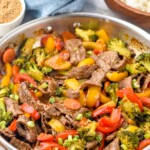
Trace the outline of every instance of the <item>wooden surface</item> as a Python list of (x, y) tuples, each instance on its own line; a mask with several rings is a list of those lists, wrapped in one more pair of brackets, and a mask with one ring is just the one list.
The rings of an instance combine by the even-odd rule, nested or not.
[(105, 0), (106, 3), (109, 8), (113, 11), (118, 14), (124, 19), (129, 21), (135, 24), (136, 25), (137, 25), (144, 29), (150, 29), (150, 13), (149, 13), (142, 11), (139, 10), (131, 7), (127, 5), (119, 0)]

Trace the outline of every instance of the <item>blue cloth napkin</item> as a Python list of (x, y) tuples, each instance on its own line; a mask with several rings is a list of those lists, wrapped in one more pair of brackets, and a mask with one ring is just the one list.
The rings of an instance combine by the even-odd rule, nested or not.
[(86, 0), (25, 0), (26, 5), (26, 9), (29, 14), (36, 18), (38, 18), (43, 17), (51, 15), (59, 14), (63, 13), (67, 13), (72, 12), (79, 11), (83, 8), (85, 1)]

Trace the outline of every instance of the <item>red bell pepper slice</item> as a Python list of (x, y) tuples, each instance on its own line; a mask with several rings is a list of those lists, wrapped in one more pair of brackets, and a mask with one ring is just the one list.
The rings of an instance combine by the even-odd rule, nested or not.
[(123, 122), (123, 118), (120, 118), (119, 122), (117, 122), (114, 126), (110, 127), (106, 126), (105, 125), (100, 118), (99, 124), (97, 128), (98, 131), (103, 133), (106, 134), (110, 133), (116, 130), (121, 126)]
[[(49, 142), (41, 142), (40, 145), (41, 146), (43, 147), (40, 149), (45, 150), (48, 150), (45, 148), (50, 148), (50, 149), (54, 148), (58, 148), (58, 150), (68, 150), (68, 149), (62, 146), (55, 142), (51, 142), (53, 141)], [(43, 148), (44, 148), (45, 149), (43, 149)]]
[(150, 108), (150, 98), (144, 97), (142, 97), (141, 100), (142, 104), (147, 107)]
[(105, 116), (101, 118), (101, 120), (105, 126), (109, 127), (113, 126), (118, 123), (121, 117), (121, 110), (119, 109), (113, 109), (113, 110), (110, 117)]
[(64, 44), (62, 40), (58, 38), (56, 38), (55, 41), (55, 46), (58, 51), (61, 51), (63, 48)]
[(36, 86), (38, 84), (33, 80), (35, 79), (32, 79), (29, 75), (22, 73), (20, 73), (15, 76), (13, 81), (15, 84), (20, 83), (24, 81), (27, 81), (32, 84)]
[(15, 130), (16, 132), (17, 120), (15, 118), (8, 128), (12, 131), (14, 132)]
[(143, 111), (143, 105), (139, 97), (133, 92), (132, 88), (124, 88), (126, 89), (118, 90), (116, 93), (116, 95), (121, 98), (123, 98), (125, 95), (131, 102), (136, 103), (137, 103), (141, 111)]
[(132, 92), (133, 92), (133, 89), (129, 87), (130, 88), (125, 88), (117, 91), (116, 94), (118, 97), (123, 98), (127, 93)]
[(38, 120), (40, 118), (40, 114), (31, 106), (26, 103), (25, 103), (21, 105), (21, 108), (24, 112), (29, 113), (34, 120)]
[(101, 52), (102, 54), (102, 50), (96, 49), (94, 49), (93, 53), (96, 55), (100, 54)]
[(56, 140), (57, 142), (59, 137), (60, 138), (64, 140), (68, 138), (69, 135), (75, 136), (73, 135), (78, 135), (78, 134), (77, 130), (67, 130), (65, 131), (60, 133), (56, 136)]
[(142, 141), (139, 143), (138, 149), (137, 147), (136, 150), (142, 150), (149, 145), (150, 145), (150, 139), (146, 139)]
[(40, 133), (37, 138), (38, 141), (53, 141), (54, 140), (54, 136), (50, 134)]
[(101, 107), (100, 105), (100, 107), (93, 111), (92, 113), (92, 117), (94, 117), (94, 118), (103, 114), (111, 113), (115, 107), (113, 106), (107, 106)]

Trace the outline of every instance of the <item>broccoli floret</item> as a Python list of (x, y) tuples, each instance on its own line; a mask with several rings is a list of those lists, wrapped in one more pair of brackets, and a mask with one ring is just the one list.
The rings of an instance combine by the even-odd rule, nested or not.
[(13, 61), (13, 65), (14, 64), (20, 67), (20, 68), (24, 65), (26, 61), (25, 62), (25, 58), (22, 58), (20, 57), (16, 59)]
[(146, 138), (150, 138), (150, 122), (142, 122), (140, 123), (140, 127), (144, 132), (145, 133), (144, 136)]
[(75, 30), (75, 34), (82, 39), (84, 39), (82, 40), (87, 42), (91, 41), (95, 42), (98, 38), (98, 37), (95, 32), (95, 31), (88, 29), (90, 30), (85, 30), (77, 28)]
[(44, 74), (39, 70), (35, 63), (27, 62), (25, 65), (25, 69), (28, 75), (29, 75), (33, 78), (38, 81), (40, 81), (44, 78)]
[(132, 86), (135, 90), (136, 89), (140, 88), (140, 85), (135, 78), (134, 80), (133, 78), (132, 82)]
[(122, 40), (117, 38), (114, 38), (110, 40), (107, 46), (107, 49), (112, 51), (116, 51), (115, 52), (119, 53), (119, 55), (123, 56), (129, 59), (131, 58), (131, 51), (127, 48), (125, 44)]
[(62, 96), (63, 92), (64, 88), (65, 90), (64, 86), (61, 86), (57, 88), (55, 92), (55, 95), (59, 97)]
[(43, 66), (45, 67), (42, 67), (41, 72), (42, 70), (42, 73), (46, 75), (50, 73), (51, 71), (52, 73), (52, 68), (47, 66)]
[(69, 150), (81, 150), (85, 149), (86, 143), (83, 139), (79, 139), (79, 137), (76, 137), (76, 136), (72, 138), (72, 136), (69, 136), (68, 139), (65, 140), (63, 144), (63, 146), (67, 147)]
[(129, 118), (135, 121), (139, 121), (139, 119), (142, 119), (142, 113), (140, 109), (136, 103), (133, 103), (125, 97), (124, 98), (120, 103), (120, 106), (123, 114), (124, 113), (127, 117), (128, 118)]
[(80, 137), (81, 137), (86, 141), (91, 141), (95, 139), (96, 139), (97, 133), (96, 134), (96, 129), (97, 125), (96, 122), (92, 122), (90, 123), (86, 126), (78, 128), (78, 130)]
[(5, 129), (7, 125), (8, 125), (13, 118), (12, 117), (12, 113), (11, 112), (7, 112), (5, 106), (4, 102), (4, 98), (0, 98), (0, 127), (1, 129)]
[(122, 128), (118, 131), (117, 136), (120, 140), (121, 144), (121, 148), (131, 150), (135, 150), (135, 149), (138, 145), (140, 141), (140, 139), (137, 133), (138, 129), (136, 126), (128, 126), (124, 129), (125, 128)]
[(33, 53), (33, 57), (35, 57), (37, 65), (38, 66), (42, 67), (44, 65), (45, 55), (44, 49), (40, 48), (35, 48), (37, 49), (34, 49)]
[(25, 43), (23, 47), (20, 52), (20, 56), (24, 58), (31, 58), (29, 57), (33, 54), (32, 53), (33, 46), (36, 41), (36, 39), (31, 37), (32, 38), (28, 38)]
[(5, 97), (9, 95), (10, 91), (11, 90), (7, 87), (3, 87), (5, 88), (1, 88), (0, 91), (0, 98), (3, 97)]
[(118, 83), (112, 83), (107, 87), (106, 91), (110, 96), (112, 100), (116, 103), (117, 103), (118, 99), (117, 95), (116, 97), (116, 92), (119, 88)]
[(144, 66), (147, 71), (150, 72), (150, 53), (141, 53), (136, 59), (136, 63), (137, 61), (140, 65)]
[(131, 74), (139, 74), (146, 73), (146, 69), (138, 63), (133, 63), (131, 64), (127, 64), (125, 67), (126, 70)]

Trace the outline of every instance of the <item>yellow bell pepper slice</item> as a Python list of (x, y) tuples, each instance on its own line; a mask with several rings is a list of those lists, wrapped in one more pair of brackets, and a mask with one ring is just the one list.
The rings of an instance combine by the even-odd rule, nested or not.
[(96, 103), (99, 99), (100, 91), (100, 87), (98, 86), (90, 86), (88, 89), (86, 97), (86, 105), (87, 107), (91, 107), (95, 106)]
[(8, 76), (4, 76), (1, 81), (1, 87), (7, 87), (9, 85), (10, 81), (10, 77)]
[(78, 99), (80, 103), (82, 106), (86, 106), (86, 97), (84, 92), (83, 91), (83, 90), (78, 91), (80, 92), (80, 98)]
[(6, 69), (6, 75), (4, 76), (9, 76), (11, 79), (12, 75), (12, 65), (10, 63), (6, 63), (5, 65)]
[(65, 130), (65, 126), (58, 120), (54, 118), (52, 118), (48, 123), (54, 131), (59, 132), (63, 132)]
[(48, 53), (52, 52), (55, 48), (55, 42), (53, 38), (52, 37), (48, 37), (45, 47), (45, 52)]
[(111, 100), (111, 101), (108, 102), (104, 104), (99, 107), (100, 108), (107, 106), (112, 106), (116, 107), (116, 106), (115, 102)]
[(136, 93), (138, 97), (139, 95), (140, 99), (142, 97), (150, 97), (150, 89), (146, 89), (146, 90), (140, 93)]
[(64, 83), (65, 84), (67, 88), (75, 90), (78, 90), (79, 86), (80, 88), (80, 83), (74, 78), (68, 78), (70, 79), (66, 79)]
[(12, 92), (13, 94), (17, 94), (18, 92), (18, 91), (20, 84), (14, 84), (13, 87)]
[(71, 67), (71, 63), (70, 62), (63, 59), (64, 58), (59, 57), (59, 55), (57, 55), (46, 59), (45, 62), (45, 66), (46, 66), (50, 67), (56, 70), (67, 70)]
[(126, 130), (134, 133), (138, 128), (137, 126), (131, 125), (129, 126), (124, 130)]
[(24, 117), (25, 116), (28, 118), (30, 118), (30, 114), (28, 113), (24, 113)]
[(101, 29), (95, 33), (98, 35), (99, 39), (103, 39), (106, 44), (108, 42), (110, 38), (106, 31), (103, 29)]
[(78, 67), (79, 67), (87, 65), (91, 65), (95, 63), (94, 59), (91, 58), (87, 58), (82, 60), (78, 63)]
[(112, 98), (108, 97), (100, 91), (100, 95), (99, 96), (100, 102), (104, 104), (110, 101), (112, 100), (110, 99)]
[(106, 76), (109, 80), (113, 82), (117, 82), (122, 80), (128, 76), (128, 72), (126, 71), (122, 72), (118, 72), (114, 71), (115, 72), (108, 72), (106, 75)]
[(91, 49), (89, 50), (93, 49), (91, 50), (97, 49), (103, 51), (107, 50), (106, 49), (106, 44), (105, 44), (102, 42), (82, 42), (83, 45), (85, 49)]
[(39, 98), (40, 97), (44, 94), (43, 93), (39, 91), (38, 90), (35, 94), (35, 96)]

